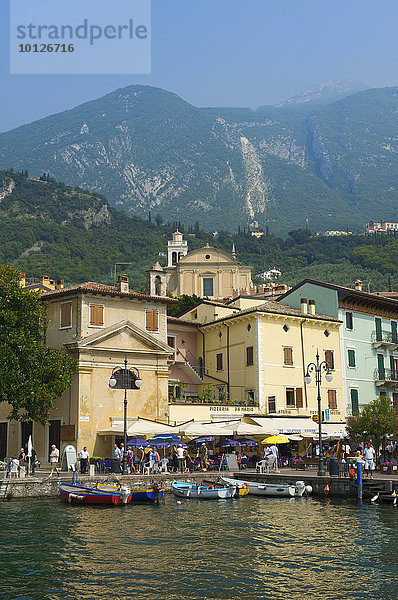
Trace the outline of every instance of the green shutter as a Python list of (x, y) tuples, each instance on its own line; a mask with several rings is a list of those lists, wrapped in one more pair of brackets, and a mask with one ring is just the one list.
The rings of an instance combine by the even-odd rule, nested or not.
[(351, 401), (351, 406), (352, 414), (357, 414), (359, 411), (359, 401), (358, 390), (354, 388), (353, 387), (350, 391)]
[(391, 321), (391, 327), (392, 339), (393, 343), (398, 343), (398, 339), (397, 322), (395, 321)]
[(393, 392), (392, 399), (393, 406), (396, 408), (398, 407), (398, 394), (397, 392)]
[(346, 328), (352, 330), (353, 328), (353, 316), (352, 312), (346, 312)]
[(377, 360), (378, 368), (379, 380), (384, 380), (385, 378), (385, 372), (384, 359), (384, 355), (382, 354), (377, 354)]
[(382, 322), (381, 318), (375, 318), (376, 337), (376, 341), (382, 341)]
[(349, 349), (348, 352), (348, 363), (349, 367), (355, 367), (356, 365), (355, 354), (355, 350), (351, 349)]

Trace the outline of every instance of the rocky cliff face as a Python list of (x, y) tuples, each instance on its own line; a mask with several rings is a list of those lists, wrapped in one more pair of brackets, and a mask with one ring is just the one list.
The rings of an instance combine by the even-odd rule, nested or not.
[[(131, 86), (89, 103), (0, 135), (0, 168), (29, 169), (30, 173), (40, 175), (43, 171), (60, 180), (105, 194), (112, 205), (130, 212), (145, 215), (150, 211), (161, 214), (168, 220), (181, 220), (189, 224), (197, 220), (212, 229), (233, 229), (246, 223), (272, 223), (273, 230), (280, 233), (304, 225), (305, 213), (314, 206), (312, 225), (318, 228), (362, 227), (362, 221), (382, 214), (388, 217), (397, 198), (396, 183), (392, 181), (394, 169), (397, 165), (397, 140), (393, 133), (397, 128), (398, 101), (396, 89), (365, 91), (324, 107), (310, 106), (311, 102), (296, 102), (280, 107), (264, 107), (255, 111), (247, 109), (198, 109), (169, 92), (143, 86)], [(332, 223), (326, 222), (330, 206), (334, 206)], [(88, 215), (86, 223), (95, 222), (95, 216)], [(373, 201), (377, 192), (378, 204)]]

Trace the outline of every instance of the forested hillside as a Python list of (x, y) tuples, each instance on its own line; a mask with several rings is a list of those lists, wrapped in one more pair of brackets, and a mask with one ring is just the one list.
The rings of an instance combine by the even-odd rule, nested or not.
[(204, 245), (209, 238), (209, 244), (231, 251), (234, 242), (240, 262), (254, 266), (254, 274), (266, 268), (276, 266), (283, 272), (282, 280), (291, 285), (308, 276), (349, 286), (358, 278), (369, 281), (371, 290), (387, 290), (389, 285), (398, 290), (398, 238), (387, 236), (347, 236), (339, 238), (314, 236), (307, 230), (292, 230), (285, 240), (269, 232), (258, 240), (243, 228), (234, 234), (221, 231), (214, 235), (203, 230), (198, 223), (185, 229), (183, 223), (162, 223), (161, 215), (153, 214), (154, 223), (111, 208), (104, 196), (57, 182), (45, 176), (40, 180), (29, 179), (27, 172), (17, 173), (8, 171), (0, 173), (0, 263), (17, 265), (29, 277), (37, 278), (44, 274), (54, 278), (63, 278), (69, 283), (91, 280), (112, 284), (115, 263), (133, 263), (119, 268), (130, 275), (133, 287), (144, 290), (145, 272), (157, 259), (161, 264), (166, 265), (167, 241), (177, 226), (183, 231), (191, 250)]

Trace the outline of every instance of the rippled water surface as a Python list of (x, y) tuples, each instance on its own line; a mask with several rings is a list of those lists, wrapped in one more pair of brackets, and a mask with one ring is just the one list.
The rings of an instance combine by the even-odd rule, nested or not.
[(183, 501), (179, 507), (172, 496), (168, 496), (164, 504), (106, 508), (100, 507), (69, 506), (58, 500), (47, 501), (0, 503), (0, 600), (67, 600), (176, 599), (297, 599), (307, 598), (380, 600), (398, 598), (398, 507), (312, 499), (260, 499), (248, 497), (235, 501)]

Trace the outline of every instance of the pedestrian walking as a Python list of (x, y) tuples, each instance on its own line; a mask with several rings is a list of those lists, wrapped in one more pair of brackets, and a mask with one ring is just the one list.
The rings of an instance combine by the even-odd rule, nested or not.
[(368, 442), (365, 448), (363, 453), (365, 460), (365, 473), (367, 473), (367, 478), (369, 478), (373, 479), (373, 477), (372, 473), (375, 469), (375, 450), (370, 442)]
[(80, 470), (83, 475), (87, 472), (87, 467), (89, 459), (89, 453), (86, 446), (81, 450), (80, 455)]
[[(28, 459), (27, 464), (27, 468), (29, 470), (29, 464), (30, 462), (30, 472), (33, 477), (35, 473), (36, 459), (37, 461), (37, 455), (33, 446), (31, 448), (31, 455)], [(27, 469), (27, 472), (28, 474), (28, 471)]]
[(208, 461), (208, 450), (207, 446), (205, 442), (203, 442), (199, 448), (199, 454), (201, 465), (201, 467), (203, 471), (207, 471)]
[(178, 468), (181, 473), (185, 472), (184, 471), (185, 456), (184, 455), (184, 449), (182, 445), (183, 444), (179, 444), (177, 450)]
[(49, 456), (51, 468), (50, 478), (53, 474), (54, 470), (56, 471), (58, 475), (60, 474), (60, 470), (58, 467), (60, 453), (55, 444), (53, 444), (51, 448), (50, 456)]
[(114, 458), (112, 462), (112, 472), (120, 475), (121, 469), (120, 465), (121, 461), (121, 451), (115, 442), (114, 447)]

